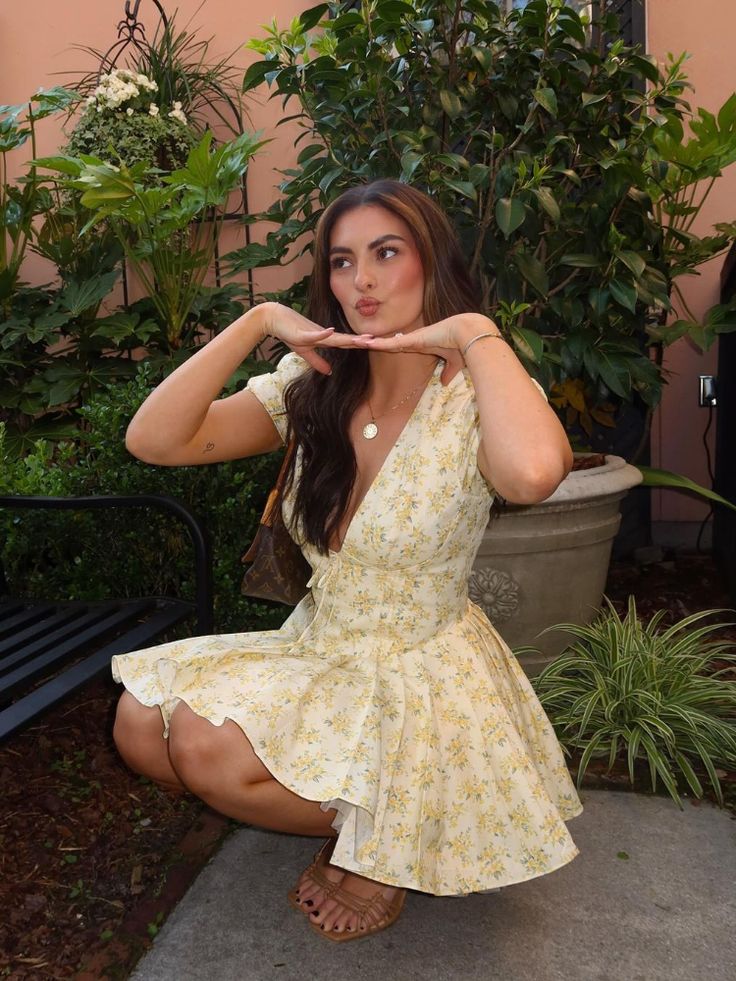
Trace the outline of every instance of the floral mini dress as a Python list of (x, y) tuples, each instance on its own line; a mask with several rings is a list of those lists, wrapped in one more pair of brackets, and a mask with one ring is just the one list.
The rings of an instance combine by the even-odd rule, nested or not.
[[(583, 811), (556, 735), (519, 663), (480, 608), (468, 599), (468, 577), (487, 522), (493, 494), (476, 465), (481, 426), (470, 374), (465, 369), (443, 387), (440, 361), (417, 405), (351, 521), (340, 551), (322, 555), (308, 544), (303, 551), (313, 570), (308, 592), (278, 630), (195, 637), (113, 657), (112, 673), (143, 705), (160, 707), (167, 735), (170, 716), (179, 700), (217, 726), (230, 719), (240, 726), (272, 776), (294, 793), (336, 810), (334, 864), (380, 882), (439, 895), (464, 894), (527, 880), (562, 867), (579, 853), (564, 822)], [(288, 353), (272, 373), (251, 378), (248, 384), (285, 439), (284, 387), (309, 365), (295, 353)], [(293, 514), (288, 495), (283, 502), (287, 526)]]

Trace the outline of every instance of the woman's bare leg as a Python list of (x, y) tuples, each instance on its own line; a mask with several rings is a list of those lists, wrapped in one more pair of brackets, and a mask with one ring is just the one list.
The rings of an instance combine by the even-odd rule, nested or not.
[(113, 732), (113, 737), (119, 752), (123, 759), (133, 771), (148, 777), (166, 789), (181, 792), (186, 789), (172, 767), (169, 755), (167, 740), (163, 738), (164, 725), (161, 710), (157, 707), (148, 707), (141, 704), (127, 689), (122, 695), (118, 703)]
[[(270, 829), (300, 834), (330, 836), (335, 834), (332, 824), (335, 810), (322, 811), (319, 803), (301, 798), (276, 781), (255, 753), (243, 731), (229, 719), (221, 726), (215, 726), (195, 714), (182, 702), (171, 715), (169, 740), (163, 739), (163, 722), (159, 708), (145, 707), (126, 691), (119, 702), (114, 731), (114, 737), (120, 753), (131, 768), (149, 777), (168, 789), (190, 790), (215, 809), (233, 818)], [(327, 899), (309, 877), (303, 874), (299, 881), (301, 898), (307, 902), (305, 910), (316, 923), (337, 931), (358, 929), (358, 915), (342, 906), (336, 898)], [(367, 898), (379, 887), (388, 900), (397, 890), (328, 864), (324, 870), (327, 877), (338, 882), (355, 895)]]
[[(238, 725), (227, 719), (222, 726), (215, 726), (197, 715), (181, 702), (173, 712), (170, 722), (169, 749), (172, 764), (183, 784), (215, 809), (238, 820), (261, 827), (298, 834), (328, 836), (336, 834), (331, 826), (335, 810), (322, 811), (319, 803), (299, 797), (276, 780), (255, 753), (251, 744)], [(359, 930), (359, 915), (341, 904), (338, 897), (327, 899), (304, 874), (300, 880), (300, 894), (304, 888), (313, 905), (304, 911), (326, 930)], [(324, 873), (358, 898), (368, 899), (379, 889), (389, 901), (398, 890), (328, 864)]]
[(176, 707), (170, 720), (169, 753), (172, 766), (182, 783), (214, 809), (234, 819), (268, 829), (304, 835), (329, 836), (334, 834), (331, 824), (335, 814), (334, 810), (322, 811), (319, 802), (300, 797), (278, 782), (257, 756), (242, 729), (229, 719), (219, 727), (197, 715), (181, 701)]

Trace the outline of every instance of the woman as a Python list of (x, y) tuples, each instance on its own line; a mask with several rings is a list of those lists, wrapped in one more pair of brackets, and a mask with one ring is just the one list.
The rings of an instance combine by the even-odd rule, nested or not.
[[(310, 590), (279, 630), (195, 638), (113, 658), (113, 673), (125, 686), (115, 723), (115, 740), (127, 764), (166, 787), (189, 790), (229, 817), (269, 829), (328, 838), (289, 896), (317, 931), (332, 940), (353, 939), (383, 929), (397, 918), (408, 888), (440, 895), (466, 894), (529, 879), (567, 864), (578, 853), (564, 823), (582, 810), (552, 728), (517, 661), (479, 608), (467, 600), (467, 581), (495, 492), (513, 502), (534, 503), (549, 496), (569, 470), (573, 456), (559, 421), (491, 320), (482, 316), (454, 232), (442, 211), (423, 193), (392, 180), (349, 189), (325, 211), (317, 230), (308, 319), (282, 305), (267, 303), (249, 310), (168, 377), (147, 399), (129, 426), (126, 445), (140, 459), (165, 466), (210, 463), (276, 450), (293, 433), (298, 445), (283, 515), (313, 569)], [(254, 347), (270, 334), (291, 347), (274, 373), (252, 378), (243, 392), (217, 400), (226, 381)]]

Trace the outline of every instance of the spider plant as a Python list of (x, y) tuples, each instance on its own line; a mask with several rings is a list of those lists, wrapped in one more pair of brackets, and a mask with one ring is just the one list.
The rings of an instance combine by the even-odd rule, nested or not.
[(674, 800), (683, 807), (678, 791), (678, 778), (684, 778), (695, 797), (703, 797), (703, 787), (693, 767), (693, 761), (703, 766), (722, 807), (724, 799), (715, 766), (736, 767), (736, 681), (723, 678), (733, 667), (709, 670), (714, 660), (736, 663), (734, 643), (711, 637), (724, 623), (695, 624), (723, 610), (696, 612), (665, 628), (662, 623), (667, 611), (657, 611), (646, 624), (638, 619), (634, 596), (629, 597), (627, 614), (622, 618), (606, 598), (608, 608), (591, 625), (558, 624), (548, 630), (562, 629), (572, 634), (576, 641), (534, 680), (534, 686), (565, 750), (582, 749), (577, 780), (579, 788), (591, 758), (608, 756), (608, 770), (625, 754), (632, 786), (636, 759), (647, 760), (653, 792), (659, 777)]

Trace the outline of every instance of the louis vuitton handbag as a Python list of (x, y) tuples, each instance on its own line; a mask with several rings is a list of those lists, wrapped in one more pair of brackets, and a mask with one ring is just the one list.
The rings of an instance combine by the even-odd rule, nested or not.
[(294, 606), (303, 598), (307, 591), (307, 583), (312, 571), (310, 566), (284, 524), (282, 512), (282, 494), (286, 471), (295, 447), (295, 441), (291, 438), (275, 484), (269, 495), (253, 542), (242, 558), (242, 563), (252, 563), (242, 579), (241, 592), (252, 597), (270, 600)]

